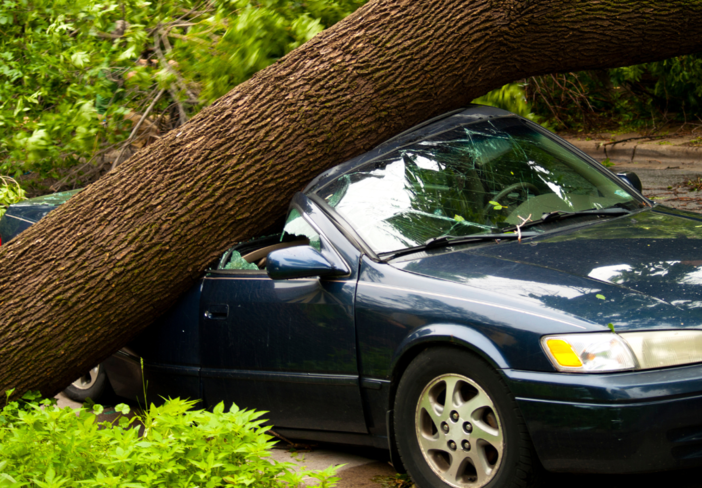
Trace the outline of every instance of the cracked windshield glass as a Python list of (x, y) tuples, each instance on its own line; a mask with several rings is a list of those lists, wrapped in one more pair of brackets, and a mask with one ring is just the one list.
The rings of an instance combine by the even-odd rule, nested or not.
[[(525, 222), (540, 220), (544, 214), (555, 211), (570, 212), (619, 206), (635, 209), (639, 203), (626, 189), (571, 152), (517, 118), (509, 117), (462, 126), (395, 150), (342, 176), (319, 190), (320, 196), (353, 226), (370, 247), (379, 254), (423, 245), (431, 238), (501, 233)], [(545, 225), (531, 227), (530, 231), (543, 232)]]

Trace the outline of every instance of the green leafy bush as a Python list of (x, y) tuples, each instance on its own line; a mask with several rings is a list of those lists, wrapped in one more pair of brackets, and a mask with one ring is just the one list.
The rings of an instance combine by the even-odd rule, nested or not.
[(25, 199), (25, 192), (21, 187), (14, 179), (0, 175), (0, 218), (6, 212), (7, 206)]
[[(129, 419), (123, 416), (114, 422), (98, 422), (95, 413), (101, 411), (101, 407), (95, 405), (92, 412), (85, 409), (58, 408), (53, 400), (39, 400), (39, 395), (29, 393), (18, 402), (8, 402), (0, 414), (0, 488), (28, 487), (51, 488), (84, 486), (93, 487), (143, 488), (154, 487), (297, 487), (305, 479), (314, 478), (320, 487), (332, 487), (339, 478), (332, 477), (336, 468), (332, 467), (320, 472), (293, 470), (295, 464), (275, 462), (266, 458), (274, 443), (262, 425), (261, 412), (241, 410), (234, 406), (227, 412), (221, 402), (212, 412), (191, 409), (195, 402), (171, 398), (161, 406), (152, 405), (145, 414)], [(130, 413), (127, 405), (121, 404), (114, 408), (122, 414)]]
[(475, 103), (491, 106), (507, 110), (534, 121), (538, 121), (536, 116), (531, 111), (531, 107), (525, 96), (525, 83), (509, 83), (473, 101)]

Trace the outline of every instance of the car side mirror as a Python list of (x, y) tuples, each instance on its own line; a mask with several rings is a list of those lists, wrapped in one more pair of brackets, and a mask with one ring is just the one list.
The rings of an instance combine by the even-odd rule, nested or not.
[(324, 257), (321, 253), (311, 246), (297, 246), (276, 250), (269, 253), (267, 259), (266, 271), (271, 279), (278, 280), (311, 277), (317, 276), (322, 277), (328, 277), (341, 276), (347, 274), (347, 270), (339, 268)]
[(618, 173), (617, 176), (623, 181), (635, 189), (641, 194), (643, 190), (641, 181), (637, 174), (633, 172), (625, 172), (623, 173)]

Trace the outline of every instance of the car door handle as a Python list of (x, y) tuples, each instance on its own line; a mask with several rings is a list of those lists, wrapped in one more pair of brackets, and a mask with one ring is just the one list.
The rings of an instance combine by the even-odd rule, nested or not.
[(221, 305), (212, 305), (206, 310), (204, 314), (206, 318), (213, 320), (222, 320), (228, 317), (229, 310), (229, 306), (225, 304)]

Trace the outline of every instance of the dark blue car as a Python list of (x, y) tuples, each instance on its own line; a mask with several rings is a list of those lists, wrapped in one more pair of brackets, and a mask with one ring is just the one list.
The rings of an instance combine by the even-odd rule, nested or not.
[[(474, 106), (418, 126), (365, 154), (320, 175), (292, 200), (286, 222), (274, 233), (231, 247), (159, 322), (72, 387), (75, 392), (97, 392), (96, 385), (111, 386), (119, 395), (136, 396), (141, 390), (141, 358), (152, 398), (163, 395), (199, 398), (206, 407), (221, 401), (267, 411), (278, 432), (292, 438), (360, 444), (390, 449), (396, 466), (404, 465), (419, 487), (524, 486), (538, 462), (550, 471), (628, 473), (702, 466), (702, 216), (653, 204), (640, 194), (640, 184), (633, 173), (618, 177), (564, 141), (527, 120), (498, 109)], [(12, 236), (0, 225), (3, 242)]]

